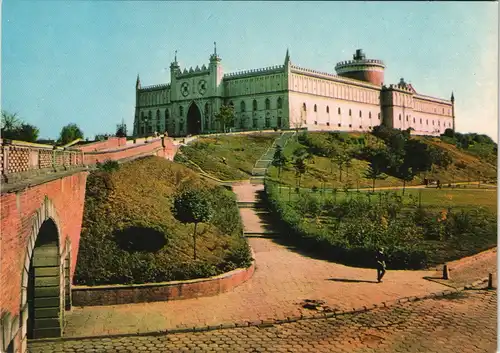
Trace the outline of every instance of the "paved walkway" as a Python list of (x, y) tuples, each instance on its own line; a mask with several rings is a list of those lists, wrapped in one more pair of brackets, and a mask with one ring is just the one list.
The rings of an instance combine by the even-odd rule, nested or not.
[[(299, 303), (305, 299), (322, 300), (333, 309), (346, 310), (389, 301), (404, 297), (416, 296), (443, 291), (450, 288), (437, 282), (424, 279), (424, 277), (436, 277), (436, 271), (388, 271), (383, 283), (376, 283), (376, 270), (349, 267), (304, 256), (270, 239), (252, 238), (249, 241), (255, 253), (256, 261), (256, 270), (252, 279), (229, 292), (218, 296), (176, 301), (110, 306), (75, 308), (66, 315), (65, 337), (72, 337), (162, 331), (169, 329), (271, 319), (283, 319), (287, 317), (310, 313), (308, 309), (304, 309)], [(489, 252), (484, 261), (488, 266), (474, 270), (473, 262), (463, 266), (453, 265), (453, 276), (473, 281), (478, 278), (487, 276), (486, 269), (496, 269), (496, 253)], [(255, 202), (255, 193), (264, 187), (260, 185), (241, 184), (234, 187), (239, 201)], [(256, 217), (248, 218), (243, 214), (245, 225), (250, 230), (260, 227), (259, 222), (252, 224)]]
[(446, 353), (494, 353), (497, 347), (497, 291), (474, 290), (435, 299), (406, 303), (362, 313), (345, 315), (327, 319), (305, 320), (262, 328), (254, 327), (228, 329), (208, 332), (92, 339), (50, 343), (31, 343), (29, 348), (32, 353), (53, 352), (189, 352), (293, 352), (306, 353), (320, 352), (384, 353), (407, 352)]

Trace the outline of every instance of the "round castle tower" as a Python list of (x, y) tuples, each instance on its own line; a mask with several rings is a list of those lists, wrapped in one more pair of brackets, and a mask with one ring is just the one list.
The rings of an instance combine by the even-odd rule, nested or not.
[(377, 85), (382, 85), (384, 81), (384, 74), (385, 66), (383, 61), (374, 59), (366, 59), (362, 49), (357, 49), (355, 54), (353, 56), (353, 60), (343, 61), (336, 64), (335, 69), (339, 76), (350, 78), (367, 82)]

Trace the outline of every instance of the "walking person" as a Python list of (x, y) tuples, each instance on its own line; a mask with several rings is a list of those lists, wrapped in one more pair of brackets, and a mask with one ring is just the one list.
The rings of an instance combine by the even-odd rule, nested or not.
[(384, 249), (383, 248), (379, 248), (376, 255), (377, 269), (377, 280), (379, 283), (382, 282), (382, 279), (385, 274), (386, 270), (386, 265), (385, 260), (386, 262), (386, 257), (384, 253)]

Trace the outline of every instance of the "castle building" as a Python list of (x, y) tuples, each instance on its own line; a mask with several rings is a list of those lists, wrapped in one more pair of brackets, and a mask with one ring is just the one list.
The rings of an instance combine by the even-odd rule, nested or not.
[(398, 84), (384, 85), (384, 64), (381, 60), (367, 59), (361, 49), (357, 50), (352, 60), (339, 62), (335, 67), (336, 75), (299, 67), (292, 63), (287, 49), (283, 65), (225, 74), (215, 47), (214, 52), (210, 57), (208, 66), (180, 70), (176, 55), (170, 66), (170, 83), (142, 87), (138, 75), (136, 83), (136, 104), (133, 135), (137, 136), (166, 131), (171, 136), (184, 136), (221, 131), (216, 115), (223, 104), (233, 106), (235, 117), (231, 131), (261, 130), (274, 128), (285, 129), (306, 128), (312, 131), (369, 131), (375, 126), (383, 124), (389, 127), (405, 130), (411, 128), (414, 135), (440, 135), (448, 128), (455, 129), (454, 101), (453, 93), (450, 101), (417, 93), (413, 86), (402, 79)]

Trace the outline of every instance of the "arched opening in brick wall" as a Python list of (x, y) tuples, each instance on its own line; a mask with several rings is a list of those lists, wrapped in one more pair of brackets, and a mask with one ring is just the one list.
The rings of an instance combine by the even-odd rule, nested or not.
[(50, 218), (43, 222), (38, 233), (31, 256), (29, 268), (27, 286), (22, 289), (27, 291), (27, 302), (28, 314), (26, 320), (26, 334), (28, 339), (35, 338), (60, 337), (62, 333), (62, 320), (61, 308), (63, 302), (61, 296), (61, 274), (59, 242), (59, 237), (57, 227), (52, 219)]
[(58, 219), (54, 206), (47, 197), (43, 204), (33, 217), (31, 236), (28, 241), (23, 269), (21, 288), (21, 301), (19, 327), (21, 335), (21, 352), (25, 352), (27, 348), (27, 340), (33, 338), (48, 338), (63, 336), (64, 310), (71, 309), (70, 258), (70, 252), (71, 246), (69, 240), (61, 250), (61, 237), (58, 225)]

